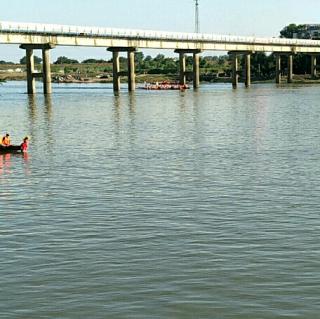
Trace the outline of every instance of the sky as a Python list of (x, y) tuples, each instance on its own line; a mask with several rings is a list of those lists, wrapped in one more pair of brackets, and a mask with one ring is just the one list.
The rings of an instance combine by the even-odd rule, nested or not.
[[(110, 27), (187, 32), (194, 32), (194, 0), (59, 0), (0, 0), (0, 21), (29, 22), (62, 24), (71, 25)], [(281, 29), (290, 23), (320, 23), (320, 0), (235, 0), (199, 0), (200, 22), (200, 31), (206, 33), (238, 35), (250, 35), (271, 37), (278, 36)], [(80, 60), (88, 58), (110, 59), (110, 54), (104, 48), (58, 47), (51, 52), (53, 61), (59, 56), (63, 55)], [(16, 45), (0, 45), (0, 60), (17, 62), (25, 53)], [(173, 52), (152, 50), (143, 52), (154, 56), (159, 53), (173, 56)]]

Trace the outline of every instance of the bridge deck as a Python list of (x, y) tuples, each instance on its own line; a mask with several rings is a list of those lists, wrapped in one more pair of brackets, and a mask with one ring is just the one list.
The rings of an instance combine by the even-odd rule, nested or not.
[(0, 44), (41, 44), (50, 43), (54, 45), (65, 46), (109, 47), (129, 47), (153, 49), (177, 49), (231, 51), (249, 51), (272, 52), (289, 52), (320, 53), (320, 41), (314, 40), (289, 39), (234, 36), (207, 34), (168, 32), (139, 30), (100, 28), (39, 24), (33, 24), (0, 22)]

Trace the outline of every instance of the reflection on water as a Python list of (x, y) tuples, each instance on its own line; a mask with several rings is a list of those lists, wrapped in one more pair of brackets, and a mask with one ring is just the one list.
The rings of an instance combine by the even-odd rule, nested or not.
[(9, 82), (0, 87), (1, 131), (9, 131), (17, 144), (24, 135), (31, 135), (29, 153), (24, 155), (0, 154), (0, 318), (163, 318), (278, 318), (282, 317), (317, 318), (320, 308), (318, 301), (319, 263), (320, 155), (318, 142), (320, 109), (318, 105), (320, 91), (317, 86), (294, 86), (254, 85), (248, 90), (231, 90), (229, 85), (205, 85), (196, 91), (138, 91), (114, 96), (111, 86), (88, 84), (85, 88), (75, 85), (54, 85), (54, 95), (25, 95), (25, 84)]
[(15, 165), (17, 162), (21, 163), (20, 159), (23, 159), (24, 165), (23, 164), (24, 172), (27, 176), (28, 175), (30, 174), (30, 170), (28, 166), (29, 156), (27, 152), (23, 153), (16, 153), (18, 154), (6, 153), (0, 154), (0, 175), (8, 175), (12, 173), (13, 173), (12, 167), (12, 163), (13, 161)]
[(31, 144), (37, 143), (37, 139), (40, 135), (38, 132), (40, 127), (45, 130), (45, 136), (40, 138), (45, 138), (48, 149), (51, 149), (54, 142), (54, 138), (53, 134), (52, 125), (51, 123), (53, 110), (52, 104), (53, 104), (51, 95), (32, 95), (28, 95), (28, 101), (27, 105), (29, 121), (29, 127), (28, 131), (31, 138)]
[(9, 153), (7, 154), (0, 154), (0, 175), (7, 174), (11, 173), (10, 172), (11, 160), (11, 154)]

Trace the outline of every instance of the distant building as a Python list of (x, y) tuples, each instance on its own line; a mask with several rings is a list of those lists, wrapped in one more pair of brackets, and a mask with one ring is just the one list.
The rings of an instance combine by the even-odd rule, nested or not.
[(295, 33), (293, 33), (293, 38), (303, 39), (307, 39), (320, 40), (320, 24), (304, 24), (306, 25), (301, 25), (299, 26), (299, 30)]

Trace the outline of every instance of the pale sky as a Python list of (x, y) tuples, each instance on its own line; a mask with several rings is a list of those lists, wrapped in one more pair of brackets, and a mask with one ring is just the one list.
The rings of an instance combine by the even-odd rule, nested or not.
[[(98, 26), (124, 28), (163, 30), (190, 32), (194, 32), (194, 0), (63, 0), (0, 0), (0, 21), (51, 23), (90, 26)], [(241, 35), (271, 36), (278, 36), (281, 29), (289, 23), (320, 23), (319, 13), (320, 9), (320, 0), (236, 0), (200, 0), (200, 26), (201, 32), (207, 33)], [(104, 48), (74, 48), (58, 47), (52, 51), (52, 59), (62, 55), (81, 60), (88, 58), (110, 58), (110, 54), (106, 52)], [(0, 60), (10, 60), (17, 63), (24, 53), (15, 45), (0, 45)], [(144, 52), (154, 55), (160, 53), (156, 50)], [(160, 52), (172, 56), (170, 51)]]

